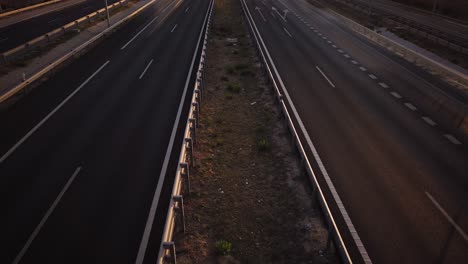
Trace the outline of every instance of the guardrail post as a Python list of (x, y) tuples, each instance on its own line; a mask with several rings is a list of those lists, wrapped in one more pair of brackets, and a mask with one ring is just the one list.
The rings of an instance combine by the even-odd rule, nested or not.
[(184, 234), (186, 230), (185, 223), (185, 218), (184, 209), (183, 196), (181, 195), (175, 195), (174, 197), (173, 195), (173, 199), (177, 204), (178, 205), (174, 208), (175, 212), (179, 215), (179, 220), (182, 227), (182, 230)]
[(164, 258), (164, 262), (166, 262), (176, 264), (176, 256), (175, 243), (173, 242), (163, 242), (163, 247), (164, 249), (169, 251), (169, 255), (165, 254)]
[[(201, 90), (198, 88), (196, 88), (195, 91), (197, 103), (200, 105), (201, 103)], [(200, 106), (199, 109), (200, 110)], [(200, 111), (198, 112), (200, 113)]]
[(192, 102), (192, 106), (195, 107), (194, 114), (196, 121), (196, 126), (198, 129), (199, 125), (199, 120), (200, 116), (199, 113), (200, 107), (198, 102)]
[(185, 142), (189, 144), (188, 145), (187, 147), (190, 158), (190, 166), (194, 166), (193, 149), (193, 142), (192, 138), (185, 138)]
[(190, 196), (190, 177), (189, 164), (185, 162), (181, 163), (180, 164), (180, 168), (182, 169), (181, 176), (185, 178), (187, 191), (186, 194), (188, 196)]
[(190, 128), (189, 128), (191, 133), (191, 137), (193, 141), (194, 146), (197, 142), (196, 137), (196, 123), (197, 123), (195, 118), (190, 118), (189, 120), (190, 124)]

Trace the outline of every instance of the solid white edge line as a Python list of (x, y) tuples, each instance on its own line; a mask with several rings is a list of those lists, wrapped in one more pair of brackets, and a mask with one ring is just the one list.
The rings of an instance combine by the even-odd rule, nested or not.
[[(287, 99), (300, 127), (313, 154), (315, 158), (331, 192), (336, 202), (337, 203), (341, 203), (341, 199), (335, 189), (333, 183), (330, 178), (322, 162), (314, 145), (311, 140), (299, 115), (286, 89), (281, 77), (278, 72), (276, 67), (272, 59), (257, 27), (252, 17), (248, 8), (247, 4), (244, 2), (247, 11), (252, 21), (253, 25), (263, 47), (275, 73)], [(343, 206), (340, 211), (344, 219), (349, 219), (349, 221), (345, 221), (349, 230), (355, 230), (351, 233), (356, 244), (356, 245), (362, 245), (357, 247), (365, 263), (372, 263), (372, 262), (357, 232), (354, 227), (345, 207)], [(347, 255), (349, 253), (346, 251)]]
[(292, 36), (289, 32), (285, 27), (283, 27), (284, 31), (292, 38)]
[(34, 230), (23, 247), (19, 253), (15, 258), (13, 262), (13, 264), (18, 264), (26, 253), (28, 249), (46, 222), (47, 220), (53, 212), (65, 193), (72, 183), (81, 170), (83, 168), (78, 166), (59, 194), (53, 203)]
[(0, 158), (0, 163), (2, 163), (19, 147), (34, 133), (53, 115), (78, 92), (95, 76), (111, 61), (108, 60), (89, 77), (76, 89), (67, 97), (54, 109), (35, 126), (24, 136), (12, 147)]
[(444, 134), (445, 139), (446, 138), (452, 143), (456, 145), (460, 145), (462, 144), (457, 138), (450, 134)]
[(153, 59), (151, 59), (151, 60), (146, 67), (139, 77), (139, 79), (142, 79), (145, 74), (146, 73), (148, 69), (151, 65), (153, 63)]
[(153, 223), (158, 205), (160, 196), (166, 173), (173, 147), (178, 125), (180, 120), (180, 118), (188, 87), (190, 80), (191, 75), (196, 58), (197, 53), (200, 43), (201, 38), (204, 32), (203, 29), (205, 28), (208, 14), (210, 9), (210, 3), (208, 6), (204, 24), (202, 26), (195, 50), (192, 59), (191, 64), (185, 84), (183, 92), (176, 117), (173, 127), (167, 150), (165, 156), (157, 185), (153, 198), (148, 216), (136, 259), (134, 264), (141, 264), (143, 263)]
[(462, 229), (449, 215), (437, 201), (429, 192), (425, 191), (426, 196), (428, 197), (435, 206), (443, 215), (448, 221), (456, 230), (467, 243), (468, 241), (468, 236)]
[(335, 86), (331, 81), (325, 74), (317, 65), (316, 68), (321, 74), (328, 82), (334, 89), (335, 87)]

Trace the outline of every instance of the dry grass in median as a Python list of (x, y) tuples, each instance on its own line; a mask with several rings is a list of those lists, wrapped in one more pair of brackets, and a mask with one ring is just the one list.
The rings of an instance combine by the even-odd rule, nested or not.
[(207, 55), (206, 81), (202, 104), (200, 125), (195, 152), (195, 167), (191, 173), (191, 196), (187, 201), (185, 211), (187, 229), (185, 235), (176, 242), (178, 263), (338, 263), (335, 253), (320, 257), (319, 251), (325, 247), (326, 231), (318, 209), (312, 207), (311, 187), (305, 175), (299, 168), (298, 161), (282, 117), (275, 104), (275, 100), (270, 87), (266, 86), (252, 48), (242, 20), (239, 0), (216, 1), (213, 27)]

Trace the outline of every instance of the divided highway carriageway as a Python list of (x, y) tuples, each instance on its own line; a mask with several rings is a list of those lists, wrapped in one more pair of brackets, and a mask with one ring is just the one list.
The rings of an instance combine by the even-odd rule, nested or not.
[(325, 187), (325, 195), (331, 202), (339, 195), (343, 204), (331, 203), (333, 214), (338, 215), (346, 210), (349, 216), (338, 220), (340, 231), (349, 247), (351, 257), (358, 263), (466, 263), (468, 256), (468, 158), (466, 145), (456, 132), (447, 127), (418, 102), (418, 98), (408, 95), (414, 86), (424, 90), (438, 89), (445, 90), (444, 83), (344, 27), (338, 20), (324, 9), (315, 7), (305, 0), (240, 0), (245, 3), (261, 38), (261, 45), (290, 112), (294, 114), (296, 126), (301, 134), (301, 140), (307, 149), (309, 160), (314, 160), (313, 168), (323, 186), (334, 185), (333, 192)]
[(178, 157), (190, 99), (184, 96), (193, 92), (195, 74), (192, 70), (197, 68), (201, 45), (197, 45), (205, 29), (210, 0), (159, 0), (90, 51), (38, 86), (26, 97), (7, 110), (0, 112), (0, 207), (2, 211), (0, 219), (0, 263), (155, 263), (161, 238)]

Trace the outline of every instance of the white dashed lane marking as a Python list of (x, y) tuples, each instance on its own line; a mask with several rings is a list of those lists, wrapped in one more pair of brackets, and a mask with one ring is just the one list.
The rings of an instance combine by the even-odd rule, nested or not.
[(359, 64), (358, 63), (357, 61), (353, 60), (351, 60), (351, 63), (355, 65)]
[(408, 103), (404, 103), (404, 105), (408, 108), (413, 111), (417, 111), (417, 109), (413, 104), (406, 102)]
[(445, 137), (452, 143), (456, 145), (461, 145), (462, 143), (456, 138), (452, 135), (450, 134), (444, 134), (444, 138)]
[(361, 66), (362, 67), (359, 67), (360, 70), (364, 72), (368, 70), (366, 68)]
[(379, 85), (384, 88), (388, 88), (390, 87), (386, 84), (382, 82), (380, 82)]
[(398, 99), (401, 99), (403, 97), (401, 95), (396, 92), (391, 92), (391, 95)]
[(376, 80), (377, 78), (375, 75), (371, 74), (367, 75), (372, 79)]
[(349, 58), (351, 57), (347, 54), (342, 55), (347, 58)]
[(435, 126), (438, 124), (431, 119), (431, 118), (424, 116), (422, 118), (425, 122), (431, 126)]

